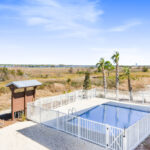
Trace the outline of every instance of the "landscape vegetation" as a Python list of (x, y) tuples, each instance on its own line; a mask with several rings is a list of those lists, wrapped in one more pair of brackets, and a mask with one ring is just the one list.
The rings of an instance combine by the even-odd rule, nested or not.
[[(87, 89), (97, 87), (102, 88), (102, 90), (104, 86), (104, 92), (106, 92), (106, 89), (116, 89), (117, 94), (119, 90), (126, 90), (133, 91), (144, 90), (150, 83), (150, 74), (148, 66), (119, 66), (119, 52), (115, 52), (113, 56), (107, 61), (102, 57), (99, 62), (94, 66), (69, 66), (61, 65), (56, 67), (55, 65), (45, 65), (40, 66), (32, 65), (27, 65), (23, 66), (19, 65), (10, 65), (6, 67), (3, 65), (1, 65), (0, 72), (0, 110), (8, 109), (10, 106), (10, 92), (9, 88), (5, 87), (6, 84), (12, 81), (21, 80), (28, 80), (35, 79), (42, 82), (42, 86), (38, 87), (36, 95), (37, 98), (49, 96), (70, 92), (79, 89)], [(130, 94), (131, 98), (132, 98), (132, 93)]]

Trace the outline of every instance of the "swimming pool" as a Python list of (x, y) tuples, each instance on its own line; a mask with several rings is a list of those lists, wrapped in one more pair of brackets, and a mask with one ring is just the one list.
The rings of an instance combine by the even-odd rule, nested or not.
[[(54, 102), (52, 97), (52, 99), (47, 99), (43, 103), (43, 100), (38, 103), (33, 102), (28, 104), (27, 114), (27, 118), (41, 124), (54, 129), (73, 135), (104, 147), (107, 149), (116, 150), (131, 150), (135, 149), (138, 145), (140, 143), (146, 138), (150, 135), (150, 106), (135, 104), (131, 104), (135, 102), (127, 103), (122, 103), (124, 102), (110, 100), (105, 103), (101, 105), (93, 106), (94, 103), (99, 101), (99, 105), (102, 102), (101, 99), (96, 96), (96, 94), (89, 99), (82, 98), (83, 92), (85, 91), (81, 91), (77, 97), (76, 93), (71, 95), (69, 92), (71, 103), (64, 103), (69, 106), (64, 106), (63, 102), (68, 96), (61, 95), (60, 97), (54, 97)], [(68, 113), (60, 112), (61, 108), (57, 110), (54, 104), (60, 104), (59, 108), (60, 107), (64, 107), (64, 110), (71, 109), (74, 107), (78, 107), (75, 109), (80, 111), (74, 112), (68, 111)], [(84, 101), (86, 106), (88, 107), (83, 107), (86, 109), (80, 109), (80, 106), (76, 105), (82, 103)], [(50, 104), (50, 101), (53, 101), (51, 109), (44, 106)], [(74, 100), (72, 103), (72, 96)], [(90, 106), (92, 108), (87, 108)]]
[(149, 112), (145, 110), (136, 109), (134, 108), (130, 108), (117, 105), (119, 106), (117, 106), (113, 104), (106, 103), (106, 104), (99, 105), (79, 115), (79, 117), (93, 121), (105, 124), (109, 124), (108, 125), (123, 129), (125, 129), (134, 124), (139, 120), (141, 119), (148, 114), (149, 114)]

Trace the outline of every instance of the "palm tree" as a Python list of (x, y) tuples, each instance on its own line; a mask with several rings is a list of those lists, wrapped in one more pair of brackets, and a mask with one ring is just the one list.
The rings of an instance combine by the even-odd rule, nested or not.
[(104, 91), (104, 95), (106, 98), (106, 93), (107, 85), (105, 73), (105, 62), (104, 58), (101, 58), (100, 60), (96, 65), (98, 69), (99, 72), (101, 70), (103, 74), (103, 81)]
[(130, 68), (128, 67), (124, 67), (124, 73), (128, 78), (128, 87), (130, 95), (130, 100), (133, 100), (132, 91), (131, 81), (130, 72)]
[(116, 97), (118, 101), (119, 91), (119, 56), (120, 56), (118, 51), (117, 50), (111, 58), (114, 62), (116, 65)]
[(106, 61), (105, 64), (105, 69), (106, 69), (108, 73), (108, 78), (109, 76), (110, 71), (114, 70), (114, 67), (110, 61)]

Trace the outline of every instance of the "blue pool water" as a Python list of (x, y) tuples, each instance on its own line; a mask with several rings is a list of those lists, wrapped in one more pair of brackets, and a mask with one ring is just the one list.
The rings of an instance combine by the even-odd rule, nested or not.
[(149, 113), (149, 112), (138, 110), (132, 108), (128, 108), (117, 106), (106, 104), (102, 104), (104, 105), (100, 105), (93, 108), (80, 115), (81, 118), (83, 118), (94, 121), (110, 125), (111, 126), (112, 126), (124, 129), (125, 128), (127, 128), (135, 123)]

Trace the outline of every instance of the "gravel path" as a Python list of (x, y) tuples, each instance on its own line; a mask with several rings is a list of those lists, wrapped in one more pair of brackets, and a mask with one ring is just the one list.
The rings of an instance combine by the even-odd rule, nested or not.
[(34, 123), (30, 121), (26, 121), (24, 122), (18, 122), (14, 124), (4, 128), (0, 129), (0, 149), (5, 150), (104, 150), (104, 148), (86, 141), (70, 135), (53, 129), (51, 128), (46, 127), (39, 124)]

